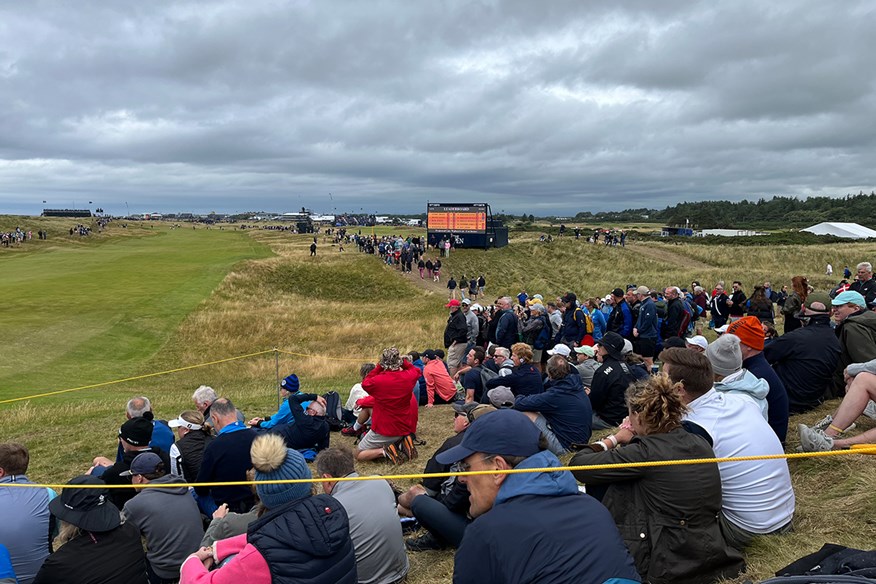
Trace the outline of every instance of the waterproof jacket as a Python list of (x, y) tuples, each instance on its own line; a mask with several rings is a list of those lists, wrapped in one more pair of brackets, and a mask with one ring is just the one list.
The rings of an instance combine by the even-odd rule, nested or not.
[(743, 367), (756, 377), (764, 380), (770, 385), (766, 398), (768, 404), (767, 419), (770, 426), (776, 434), (782, 444), (785, 444), (789, 419), (788, 395), (784, 385), (776, 373), (767, 361), (762, 352), (743, 360)]
[[(719, 525), (722, 503), (721, 478), (716, 464), (663, 467), (639, 467), (574, 471), (575, 478), (587, 485), (609, 485), (602, 502), (610, 511), (643, 579), (652, 584), (695, 584), (711, 582), (719, 577), (733, 578), (744, 565), (740, 553), (726, 544)], [(682, 428), (667, 433), (634, 437), (629, 445), (604, 452), (581, 451), (572, 458), (571, 465), (586, 465), (703, 458), (714, 457), (713, 451), (706, 441)]]
[(407, 361), (403, 361), (401, 371), (384, 370), (379, 363), (362, 381), (362, 388), (376, 400), (372, 413), (372, 427), (373, 431), (384, 436), (404, 436), (416, 432), (418, 416), (418, 404), (411, 388), (421, 375), (420, 370)]
[(487, 380), (485, 386), (487, 390), (500, 386), (505, 386), (509, 388), (515, 396), (539, 394), (544, 391), (544, 387), (540, 372), (531, 363), (521, 363), (520, 365), (512, 368), (509, 374), (500, 376)]
[(642, 338), (658, 339), (658, 319), (655, 302), (650, 297), (646, 297), (641, 303), (639, 309), (639, 313), (635, 327), (638, 332), (638, 336)]
[(468, 335), (468, 328), (465, 315), (459, 308), (450, 314), (444, 332), (444, 347), (449, 348), (455, 342), (466, 343)]
[(603, 362), (594, 375), (589, 398), (593, 411), (605, 421), (613, 425), (619, 425), (628, 412), (625, 401), (625, 392), (629, 385), (635, 381), (629, 366), (607, 355), (603, 358)]
[(768, 420), (768, 404), (766, 399), (769, 392), (769, 384), (764, 380), (756, 377), (746, 369), (742, 369), (738, 374), (733, 374), (720, 381), (714, 383), (714, 387), (715, 391), (726, 393), (733, 393), (745, 396), (753, 400), (758, 406), (765, 420)]
[(871, 277), (869, 280), (863, 281), (859, 280), (852, 283), (849, 290), (859, 292), (864, 298), (869, 307), (876, 299), (876, 279)]
[(843, 372), (848, 365), (855, 363), (862, 363), (876, 358), (876, 313), (869, 311), (862, 311), (845, 319), (836, 329), (836, 333), (841, 345), (842, 350), (834, 377), (834, 384), (837, 395), (844, 395), (845, 386)]
[(662, 326), (661, 337), (665, 339), (676, 336), (682, 336), (683, 331), (681, 329), (684, 320), (685, 312), (682, 298), (673, 298), (667, 302), (667, 306), (666, 310), (667, 314)]
[(591, 436), (592, 411), (589, 399), (583, 388), (580, 376), (570, 374), (563, 378), (549, 381), (545, 384), (545, 391), (538, 394), (517, 397), (514, 406), (516, 410), (539, 412), (546, 418), (552, 431), (564, 448), (568, 450), (571, 444), (587, 444)]
[(790, 413), (800, 413), (813, 409), (822, 403), (827, 393), (832, 389), (833, 377), (842, 349), (839, 341), (830, 325), (830, 316), (814, 316), (806, 326), (780, 336), (765, 346), (764, 355), (782, 381), (788, 393)]
[(250, 525), (247, 534), (214, 543), (214, 553), (220, 562), (236, 553), (234, 560), (217, 569), (209, 572), (197, 558), (191, 555), (181, 567), (181, 584), (236, 584), (242, 582), (252, 584), (356, 584), (357, 578), (355, 555), (350, 535), (348, 517), (342, 505), (331, 496), (322, 494), (293, 501), (271, 511)]
[(608, 319), (607, 330), (611, 332), (615, 332), (628, 339), (632, 339), (633, 320), (633, 316), (629, 305), (624, 299), (616, 303)]
[(510, 308), (499, 312), (494, 318), (497, 322), (495, 337), (495, 341), (497, 345), (510, 349), (513, 344), (519, 341), (518, 318)]
[(586, 320), (584, 310), (576, 306), (573, 310), (566, 310), (563, 314), (563, 324), (557, 336), (557, 341), (569, 344), (578, 344), (586, 333)]
[(288, 448), (299, 450), (304, 449), (313, 449), (318, 452), (329, 447), (329, 438), (330, 428), (325, 416), (315, 416), (307, 415), (300, 405), (305, 401), (314, 401), (319, 397), (315, 394), (296, 393), (289, 396), (290, 410), (293, 419), (292, 423), (279, 424), (269, 432), (282, 436)]
[(207, 446), (214, 438), (205, 431), (197, 430), (188, 433), (182, 438), (175, 443), (175, 450), (172, 446), (170, 453), (172, 458), (171, 462), (174, 473), (183, 476), (187, 482), (195, 482), (202, 463), (204, 452)]
[[(641, 582), (638, 574), (607, 509), (590, 496), (580, 493), (570, 472), (556, 471), (548, 473), (511, 474), (504, 479), (491, 510), (478, 517), (466, 528), (464, 537), (456, 554), (453, 580), (455, 584), (482, 584), (491, 583), (518, 584), (540, 582), (555, 584), (603, 584), (614, 578), (625, 578), (633, 582)], [(559, 461), (551, 452), (543, 451), (524, 460), (516, 468), (543, 468), (561, 466)]]

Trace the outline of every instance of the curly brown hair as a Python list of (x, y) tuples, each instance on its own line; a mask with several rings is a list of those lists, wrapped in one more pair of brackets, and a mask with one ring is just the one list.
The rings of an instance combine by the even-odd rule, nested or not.
[(638, 414), (642, 426), (647, 429), (647, 434), (658, 434), (671, 432), (681, 426), (683, 416), (688, 410), (679, 393), (681, 383), (673, 383), (666, 374), (659, 374), (639, 383), (630, 386), (626, 392), (626, 399), (630, 411)]
[(792, 279), (792, 285), (793, 291), (797, 293), (800, 298), (801, 302), (805, 302), (808, 295), (808, 291), (809, 285), (808, 279), (804, 276), (794, 276)]

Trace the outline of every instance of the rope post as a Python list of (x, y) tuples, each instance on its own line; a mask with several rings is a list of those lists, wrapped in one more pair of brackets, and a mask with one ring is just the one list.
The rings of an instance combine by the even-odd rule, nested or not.
[(279, 410), (280, 404), (280, 399), (279, 390), (280, 384), (279, 361), (279, 351), (276, 347), (273, 349), (275, 357), (275, 385), (274, 392), (276, 396), (277, 402), (277, 407)]

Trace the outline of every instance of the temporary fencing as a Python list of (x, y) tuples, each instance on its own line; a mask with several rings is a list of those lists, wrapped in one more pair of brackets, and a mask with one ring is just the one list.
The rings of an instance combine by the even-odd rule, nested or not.
[[(437, 473), (417, 473), (393, 475), (378, 475), (330, 478), (315, 477), (310, 479), (295, 479), (248, 481), (188, 483), (184, 486), (197, 487), (238, 486), (243, 485), (341, 482), (379, 480), (414, 480), (428, 478), (462, 477), (484, 475), (537, 473), (584, 470), (594, 470), (712, 464), (749, 461), (833, 457), (860, 454), (876, 455), (876, 444), (861, 444), (847, 450), (738, 457), (687, 459), (587, 465), (530, 468), (496, 469), (477, 471), (464, 471)], [(0, 487), (24, 488), (81, 489), (132, 488), (131, 485), (78, 485), (23, 483), (2, 483)], [(166, 484), (148, 484), (137, 485), (137, 488), (167, 488)], [(176, 486), (183, 486), (182, 482)]]

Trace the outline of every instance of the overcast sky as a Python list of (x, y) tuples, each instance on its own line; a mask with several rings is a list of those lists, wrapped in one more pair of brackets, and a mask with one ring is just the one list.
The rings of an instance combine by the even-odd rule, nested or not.
[(664, 206), (684, 200), (757, 198), (764, 195), (841, 195), (876, 189), (876, 3), (869, 1), (694, 1), (588, 2), (361, 1), (41, 2), (0, 3), (0, 212), (34, 214), (47, 207), (101, 207), (113, 213), (160, 211), (291, 211), (303, 205), (316, 211), (424, 212), (427, 202), (489, 202), (496, 212), (572, 215), (577, 212)]

